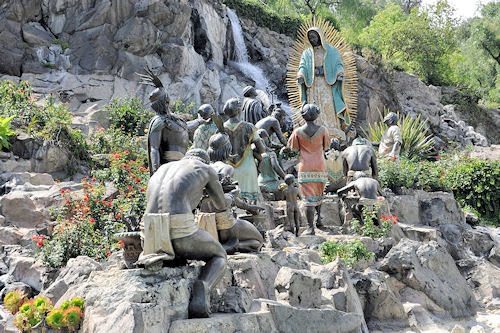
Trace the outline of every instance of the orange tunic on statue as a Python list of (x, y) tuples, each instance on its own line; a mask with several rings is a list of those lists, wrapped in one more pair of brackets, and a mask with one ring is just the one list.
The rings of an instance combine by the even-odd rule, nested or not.
[(310, 137), (303, 131), (302, 127), (294, 130), (289, 139), (288, 144), (291, 148), (300, 152), (300, 159), (298, 165), (298, 179), (299, 187), (303, 197), (304, 202), (306, 206), (319, 206), (322, 202), (324, 189), (327, 181), (327, 172), (324, 152), (328, 149), (330, 141), (326, 128), (321, 125), (314, 135)]

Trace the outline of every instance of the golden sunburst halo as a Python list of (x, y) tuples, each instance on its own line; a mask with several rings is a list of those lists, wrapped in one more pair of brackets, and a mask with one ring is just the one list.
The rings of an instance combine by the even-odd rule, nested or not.
[[(302, 24), (298, 31), (297, 37), (292, 49), (287, 68), (286, 84), (290, 106), (292, 107), (292, 118), (295, 128), (305, 123), (300, 113), (300, 109), (302, 105), (297, 80), (297, 74), (302, 53), (306, 48), (310, 46), (307, 36), (307, 31), (313, 27), (318, 27), (323, 33), (327, 43), (334, 46), (341, 53), (344, 70), (344, 78), (342, 87), (344, 100), (352, 124), (354, 125), (356, 121), (357, 111), (357, 101), (358, 83), (356, 65), (356, 60), (350, 47), (345, 41), (338, 31), (329, 22), (322, 18), (315, 18), (313, 17)], [(326, 115), (328, 120), (331, 117), (337, 117), (333, 114), (331, 115)]]

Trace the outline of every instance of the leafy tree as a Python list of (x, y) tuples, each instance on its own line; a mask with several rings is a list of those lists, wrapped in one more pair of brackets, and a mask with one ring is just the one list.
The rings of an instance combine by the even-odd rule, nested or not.
[(456, 48), (454, 32), (457, 23), (453, 17), (453, 10), (446, 1), (441, 1), (427, 9), (414, 8), (409, 15), (405, 14), (400, 6), (394, 3), (390, 3), (381, 11), (376, 14), (368, 27), (363, 30), (359, 38), (363, 45), (380, 54), (385, 62), (397, 69), (401, 69), (418, 75), (423, 80), (432, 84), (441, 84), (450, 82), (450, 63), (449, 56)]
[(452, 55), (453, 77), (453, 81), (473, 94), (480, 98), (482, 98), (485, 104), (498, 107), (500, 101), (500, 3), (496, 2), (485, 4), (481, 9), (481, 17), (475, 17), (463, 23), (457, 34), (457, 39), (461, 41), (458, 52), (456, 52)]

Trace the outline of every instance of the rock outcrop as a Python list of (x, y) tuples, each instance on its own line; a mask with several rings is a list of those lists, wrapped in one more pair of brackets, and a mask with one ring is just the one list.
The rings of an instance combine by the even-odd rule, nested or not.
[[(55, 2), (43, 0), (17, 2), (10, 0), (2, 5), (4, 9), (0, 14), (1, 28), (0, 41), (10, 47), (0, 51), (0, 79), (29, 80), (37, 93), (55, 93), (80, 116), (95, 123), (78, 125), (85, 131), (91, 126), (106, 126), (106, 121), (91, 119), (97, 108), (114, 97), (135, 96), (145, 101), (149, 90), (138, 84), (137, 74), (147, 65), (160, 76), (171, 98), (196, 104), (211, 103), (219, 110), (225, 100), (241, 94), (242, 88), (254, 80), (236, 66), (230, 65), (236, 57), (233, 37), (226, 7), (217, 0), (182, 0), (165, 2), (148, 0), (137, 2), (129, 0), (98, 1), (89, 3), (66, 0)], [(358, 127), (365, 128), (368, 124), (379, 120), (379, 113), (384, 107), (414, 116), (421, 114), (428, 120), (429, 128), (438, 138), (437, 142), (440, 146), (449, 139), (462, 145), (471, 144), (484, 146), (499, 141), (498, 129), (466, 115), (460, 94), (446, 88), (427, 86), (415, 77), (401, 72), (385, 70), (357, 56), (359, 84)], [(242, 19), (244, 39), (251, 63), (260, 67), (269, 81), (277, 87), (276, 94), (282, 101), (287, 99), (285, 85), (286, 68), (293, 41), (290, 37), (259, 27), (252, 20)], [(489, 112), (493, 121), (485, 119), (487, 123), (499, 122), (494, 112)], [(463, 121), (472, 120), (480, 134)]]

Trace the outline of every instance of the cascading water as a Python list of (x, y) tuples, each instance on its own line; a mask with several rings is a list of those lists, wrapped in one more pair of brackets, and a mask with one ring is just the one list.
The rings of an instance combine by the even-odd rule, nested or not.
[(240, 70), (244, 75), (255, 81), (255, 87), (262, 90), (265, 90), (270, 87), (270, 83), (265, 76), (262, 69), (257, 66), (250, 63), (248, 53), (246, 46), (244, 42), (244, 38), (241, 25), (238, 17), (234, 11), (228, 8), (227, 13), (231, 23), (232, 30), (235, 46), (235, 61), (230, 62), (233, 66)]
[[(237, 14), (231, 9), (227, 7), (227, 13), (231, 23), (232, 30), (235, 47), (235, 61), (230, 61), (230, 65), (235, 67), (247, 77), (251, 79), (255, 82), (255, 87), (265, 91), (271, 88), (269, 81), (264, 74), (263, 70), (257, 66), (250, 63), (247, 49), (244, 40), (242, 28)], [(291, 109), (287, 103), (282, 103), (282, 108), (290, 115)]]

